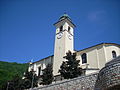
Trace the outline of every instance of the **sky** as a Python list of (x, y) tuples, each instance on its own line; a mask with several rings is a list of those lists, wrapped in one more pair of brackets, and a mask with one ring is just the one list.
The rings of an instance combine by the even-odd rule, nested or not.
[(54, 54), (54, 50), (55, 32), (56, 28), (53, 24), (57, 22), (61, 15), (62, 15), (66, 12), (69, 15), (73, 22), (76, 26), (74, 29), (74, 46), (75, 50), (81, 50), (88, 47), (98, 44), (103, 43), (115, 43), (120, 44), (120, 0), (0, 0), (0, 61), (15, 62), (22, 63), (26, 63), (30, 61), (30, 60), (37, 61), (41, 59)]

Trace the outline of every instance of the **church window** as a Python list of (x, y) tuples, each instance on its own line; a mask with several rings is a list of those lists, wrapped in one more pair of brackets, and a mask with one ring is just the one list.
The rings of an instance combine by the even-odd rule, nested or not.
[(39, 67), (38, 70), (38, 76), (40, 76), (41, 72), (41, 67)]
[(60, 33), (63, 29), (63, 26), (60, 27)]
[(82, 59), (82, 64), (87, 63), (87, 57), (86, 53), (84, 53), (81, 55)]
[(114, 51), (112, 51), (112, 54), (113, 58), (116, 58), (116, 52)]
[(68, 25), (68, 32), (70, 32), (70, 27)]

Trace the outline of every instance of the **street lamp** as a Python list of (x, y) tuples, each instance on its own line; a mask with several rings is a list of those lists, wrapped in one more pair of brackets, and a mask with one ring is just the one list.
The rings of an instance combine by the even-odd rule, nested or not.
[(5, 90), (8, 90), (9, 86), (9, 80), (7, 83), (7, 89)]
[(34, 82), (34, 79), (35, 71), (32, 71), (33, 74), (32, 77), (31, 89), (32, 90)]

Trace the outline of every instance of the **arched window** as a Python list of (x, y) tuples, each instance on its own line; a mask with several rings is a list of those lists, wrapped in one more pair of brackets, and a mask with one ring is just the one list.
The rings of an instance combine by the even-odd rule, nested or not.
[(84, 53), (81, 55), (82, 59), (82, 64), (87, 63), (87, 57), (86, 53)]
[(41, 67), (39, 67), (38, 70), (38, 76), (40, 76), (41, 72)]
[(113, 58), (116, 58), (116, 52), (114, 51), (112, 51), (112, 54)]
[(60, 33), (63, 29), (63, 26), (60, 27)]
[(71, 29), (68, 25), (68, 32), (70, 32), (70, 28)]

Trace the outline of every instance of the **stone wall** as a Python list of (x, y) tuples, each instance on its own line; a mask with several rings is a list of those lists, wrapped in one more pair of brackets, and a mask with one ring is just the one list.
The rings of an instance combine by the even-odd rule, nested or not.
[(81, 76), (70, 80), (66, 80), (54, 83), (54, 84), (49, 85), (37, 88), (32, 89), (35, 90), (94, 90), (95, 82), (96, 84), (97, 74), (99, 73), (95, 73), (90, 75), (85, 76)]
[(114, 87), (118, 85), (120, 85), (120, 56), (118, 57), (107, 63), (106, 63), (105, 67), (101, 69), (98, 75), (97, 82), (96, 80), (96, 85), (95, 85), (97, 89), (101, 90), (105, 90), (109, 88)]

